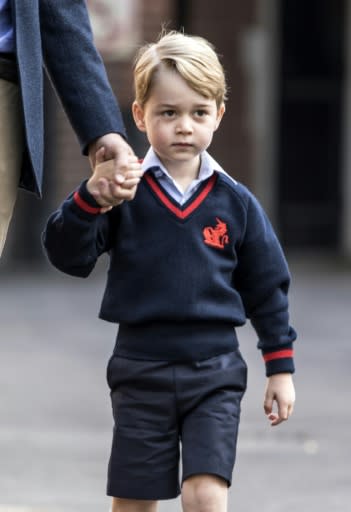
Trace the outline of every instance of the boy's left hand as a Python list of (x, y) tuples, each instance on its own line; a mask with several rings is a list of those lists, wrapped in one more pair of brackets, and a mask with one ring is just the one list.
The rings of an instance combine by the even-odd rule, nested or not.
[[(270, 421), (272, 426), (275, 426), (288, 419), (291, 414), (292, 414), (295, 400), (295, 391), (291, 373), (279, 373), (268, 377), (266, 387), (264, 401), (264, 409), (267, 416)], [(273, 412), (274, 401), (277, 406), (277, 412)]]

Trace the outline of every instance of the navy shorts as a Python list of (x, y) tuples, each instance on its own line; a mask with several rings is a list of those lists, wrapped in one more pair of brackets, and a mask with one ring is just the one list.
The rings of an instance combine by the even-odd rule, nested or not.
[[(157, 500), (176, 498), (180, 492), (180, 483), (192, 475), (211, 474), (222, 477), (230, 486), (235, 459), (241, 400), (246, 389), (247, 367), (238, 349), (203, 361), (179, 363), (160, 361), (149, 361), (133, 360), (113, 355), (108, 363), (107, 378), (110, 389), (114, 419), (114, 433), (108, 471), (107, 495), (115, 497), (134, 499)], [(179, 463), (180, 459), (182, 463), (182, 475), (179, 479)]]

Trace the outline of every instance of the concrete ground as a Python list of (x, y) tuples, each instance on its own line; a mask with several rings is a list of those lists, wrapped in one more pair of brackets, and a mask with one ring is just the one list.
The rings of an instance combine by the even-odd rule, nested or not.
[[(116, 327), (96, 318), (104, 283), (102, 264), (88, 280), (73, 279), (47, 268), (40, 272), (13, 272), (0, 267), (0, 512), (100, 512), (108, 510), (109, 500), (105, 496), (105, 475), (110, 446), (112, 424), (108, 392), (105, 382), (105, 364), (113, 348)], [(263, 364), (256, 348), (255, 334), (249, 326), (240, 330), (241, 348), (249, 366), (249, 387), (244, 401), (237, 460), (229, 502), (229, 512), (346, 512), (351, 509), (351, 449), (350, 436), (351, 414), (351, 331), (349, 322), (351, 317), (351, 269), (331, 260), (312, 258), (292, 257), (291, 321), (300, 334), (296, 349), (297, 372), (295, 376), (297, 399), (294, 416), (288, 422), (276, 428), (271, 428), (263, 415), (262, 400), (265, 381)], [(181, 510), (179, 500), (160, 504), (160, 512), (173, 512)]]

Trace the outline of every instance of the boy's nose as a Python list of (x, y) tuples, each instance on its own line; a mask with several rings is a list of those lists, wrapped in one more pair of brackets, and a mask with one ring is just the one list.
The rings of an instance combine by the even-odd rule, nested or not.
[(192, 125), (191, 121), (188, 117), (184, 116), (180, 118), (179, 119), (177, 125), (177, 133), (191, 133), (192, 131)]

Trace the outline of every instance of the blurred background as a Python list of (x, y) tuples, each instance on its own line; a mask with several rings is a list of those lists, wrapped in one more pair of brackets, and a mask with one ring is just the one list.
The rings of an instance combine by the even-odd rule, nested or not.
[[(240, 345), (249, 365), (249, 387), (244, 406), (238, 472), (230, 499), (230, 510), (272, 512), (278, 511), (345, 512), (351, 503), (350, 400), (350, 331), (348, 320), (351, 308), (351, 1), (345, 0), (87, 0), (96, 42), (104, 59), (108, 74), (123, 112), (130, 143), (141, 158), (147, 147), (144, 137), (134, 128), (129, 108), (133, 100), (132, 63), (137, 46), (155, 39), (163, 27), (203, 36), (214, 44), (226, 70), (229, 92), (226, 114), (209, 150), (227, 172), (250, 187), (262, 203), (278, 233), (289, 260), (293, 277), (291, 304), (292, 323), (299, 332), (296, 381), (298, 401), (294, 418), (278, 430), (268, 430), (262, 412), (264, 374), (253, 331), (244, 327)], [(104, 374), (106, 362), (113, 348), (116, 327), (96, 319), (104, 283), (105, 260), (101, 261), (91, 278), (82, 282), (59, 274), (47, 264), (41, 249), (40, 235), (48, 215), (83, 178), (90, 174), (89, 160), (81, 155), (79, 145), (49, 81), (46, 85), (46, 163), (44, 197), (41, 201), (21, 191), (0, 268), (0, 336), (2, 349), (0, 376), (0, 512), (42, 510), (69, 512), (107, 510), (108, 502), (104, 496), (106, 462), (109, 452), (111, 417)], [(165, 504), (162, 512), (179, 510), (179, 504)]]

